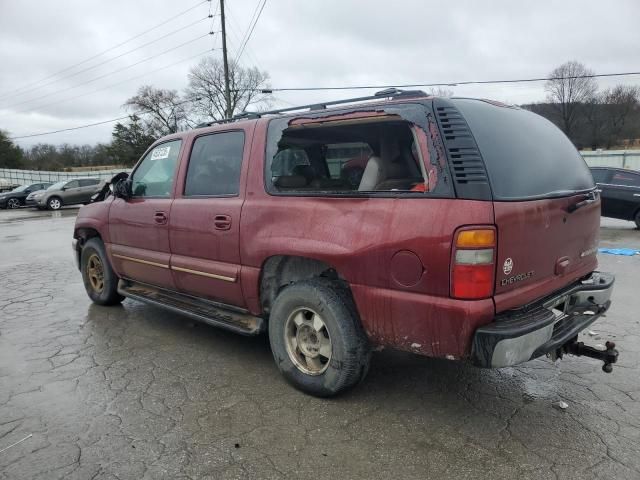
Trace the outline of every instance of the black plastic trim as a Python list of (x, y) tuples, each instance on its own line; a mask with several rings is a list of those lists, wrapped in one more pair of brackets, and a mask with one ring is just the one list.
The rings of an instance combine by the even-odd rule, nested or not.
[(434, 98), (433, 107), (448, 161), (456, 193), (457, 198), (488, 201), (493, 199), (488, 176), (482, 156), (468, 124), (458, 109), (448, 98)]

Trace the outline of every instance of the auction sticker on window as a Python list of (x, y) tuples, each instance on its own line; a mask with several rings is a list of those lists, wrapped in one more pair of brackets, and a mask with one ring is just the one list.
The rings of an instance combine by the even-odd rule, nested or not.
[(170, 146), (166, 146), (164, 147), (159, 147), (154, 150), (151, 155), (151, 160), (165, 159), (169, 157), (171, 147)]

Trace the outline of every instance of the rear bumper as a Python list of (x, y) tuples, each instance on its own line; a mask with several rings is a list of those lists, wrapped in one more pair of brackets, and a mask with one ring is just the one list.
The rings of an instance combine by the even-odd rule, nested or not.
[(611, 273), (593, 272), (590, 276), (532, 305), (500, 315), (491, 323), (476, 330), (472, 345), (472, 360), (478, 367), (497, 368), (515, 365), (558, 350), (567, 343), (574, 340), (578, 334), (608, 310), (615, 277)]

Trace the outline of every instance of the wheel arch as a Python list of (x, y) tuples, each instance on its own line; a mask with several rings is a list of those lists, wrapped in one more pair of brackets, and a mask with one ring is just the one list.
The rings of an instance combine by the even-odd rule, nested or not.
[(73, 237), (75, 241), (74, 244), (75, 251), (74, 254), (77, 258), (77, 265), (80, 265), (80, 261), (83, 248), (87, 241), (93, 238), (97, 238), (104, 242), (103, 238), (100, 232), (96, 228), (89, 226), (83, 226), (74, 228), (74, 233)]
[(294, 282), (316, 278), (326, 278), (335, 282), (349, 291), (349, 284), (339, 273), (335, 267), (323, 261), (310, 257), (290, 255), (272, 255), (263, 262), (260, 273), (259, 282), (259, 298), (263, 313), (268, 314), (275, 298), (282, 289)]

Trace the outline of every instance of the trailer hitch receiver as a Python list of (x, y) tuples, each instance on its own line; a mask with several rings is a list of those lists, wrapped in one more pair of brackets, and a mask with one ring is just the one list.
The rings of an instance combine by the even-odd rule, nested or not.
[(605, 345), (605, 350), (601, 350), (591, 346), (586, 345), (582, 342), (578, 342), (575, 340), (566, 344), (562, 348), (562, 352), (578, 356), (585, 356), (603, 361), (602, 370), (607, 373), (611, 373), (613, 368), (613, 364), (617, 362), (619, 352), (615, 347), (615, 343), (607, 341)]

